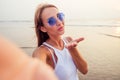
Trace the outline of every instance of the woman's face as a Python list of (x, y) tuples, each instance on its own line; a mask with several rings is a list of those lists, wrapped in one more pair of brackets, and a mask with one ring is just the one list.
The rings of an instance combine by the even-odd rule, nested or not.
[(50, 8), (45, 8), (42, 13), (41, 17), (44, 25), (45, 26), (41, 27), (41, 30), (48, 33), (48, 35), (58, 36), (64, 34), (64, 14), (59, 12), (57, 8), (53, 7), (48, 7)]

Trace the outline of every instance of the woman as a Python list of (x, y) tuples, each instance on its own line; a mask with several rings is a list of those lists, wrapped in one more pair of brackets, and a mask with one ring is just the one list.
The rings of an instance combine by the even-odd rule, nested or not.
[(60, 38), (62, 37), (60, 36), (64, 34), (64, 14), (60, 12), (59, 12), (58, 8), (54, 5), (50, 4), (40, 4), (37, 9), (35, 15), (34, 22), (35, 20), (35, 29), (37, 37), (38, 42), (38, 46), (36, 50), (34, 52), (32, 56), (35, 57), (39, 58), (41, 60), (45, 63), (49, 65), (54, 69), (55, 73), (57, 76), (59, 80), (78, 80), (77, 69), (81, 72), (81, 73), (86, 74), (88, 70), (87, 69), (87, 64), (85, 60), (82, 57), (76, 47), (79, 42), (83, 40), (83, 38), (79, 38), (73, 41), (71, 37), (67, 37), (64, 39)]

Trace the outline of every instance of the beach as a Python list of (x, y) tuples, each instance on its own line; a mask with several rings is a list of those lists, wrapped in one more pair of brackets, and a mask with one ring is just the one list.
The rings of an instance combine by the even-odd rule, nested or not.
[[(72, 25), (67, 25), (65, 28), (65, 33), (63, 36), (63, 37), (68, 36), (72, 36), (73, 38), (84, 37), (85, 39), (84, 41), (80, 42), (78, 46), (77, 47), (80, 51), (82, 56), (84, 57), (88, 64), (88, 73), (85, 75), (83, 75), (79, 72), (78, 71), (80, 80), (120, 80), (120, 30), (120, 26), (100, 26), (96, 25), (92, 26), (80, 25), (76, 26)], [(4, 36), (13, 42), (19, 47), (23, 50), (24, 50), (30, 57), (33, 52), (35, 48), (37, 45), (35, 32), (33, 23), (29, 22), (1, 22), (0, 25), (0, 34)]]
[[(74, 37), (82, 36), (86, 39), (83, 42), (79, 43), (78, 48), (81, 52), (82, 55), (84, 56), (88, 63), (89, 69), (88, 74), (84, 76), (84, 75), (79, 74), (80, 76), (80, 80), (120, 80), (120, 59), (119, 61), (120, 57), (120, 38), (118, 38), (118, 35), (114, 32), (116, 28), (117, 27), (76, 27), (72, 28), (70, 27), (67, 33), (68, 33)], [(114, 35), (114, 37), (112, 36), (109, 35)], [(116, 38), (115, 36), (116, 34)]]

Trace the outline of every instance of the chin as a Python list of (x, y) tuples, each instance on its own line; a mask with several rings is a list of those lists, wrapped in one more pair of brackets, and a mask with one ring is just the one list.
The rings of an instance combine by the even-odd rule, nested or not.
[(61, 34), (62, 35), (66, 32), (63, 31), (59, 33)]

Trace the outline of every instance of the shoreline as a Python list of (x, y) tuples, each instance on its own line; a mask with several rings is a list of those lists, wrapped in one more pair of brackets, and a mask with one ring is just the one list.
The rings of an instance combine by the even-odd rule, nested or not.
[[(67, 26), (65, 27), (66, 33), (62, 36), (69, 36), (67, 35), (74, 37), (72, 38), (83, 37), (86, 39), (84, 41), (80, 42), (78, 46), (77, 46), (80, 51), (82, 56), (86, 59), (87, 62), (89, 67), (89, 71), (88, 71), (87, 75), (82, 75), (80, 72), (79, 74), (80, 80), (119, 80), (120, 78), (120, 60), (119, 62), (120, 56), (120, 47), (119, 42), (120, 44), (120, 37), (119, 39), (120, 33), (117, 32), (118, 29), (119, 31), (118, 27), (92, 27), (94, 26), (84, 27), (85, 26), (81, 27)], [(0, 34), (2, 34), (9, 39), (19, 46), (22, 50), (23, 49), (30, 57), (36, 46), (36, 41), (34, 29), (30, 27), (31, 25), (32, 24), (18, 25), (17, 23), (12, 25), (8, 25), (5, 27), (4, 28), (5, 24), (0, 30)], [(21, 26), (23, 27), (20, 27)]]

